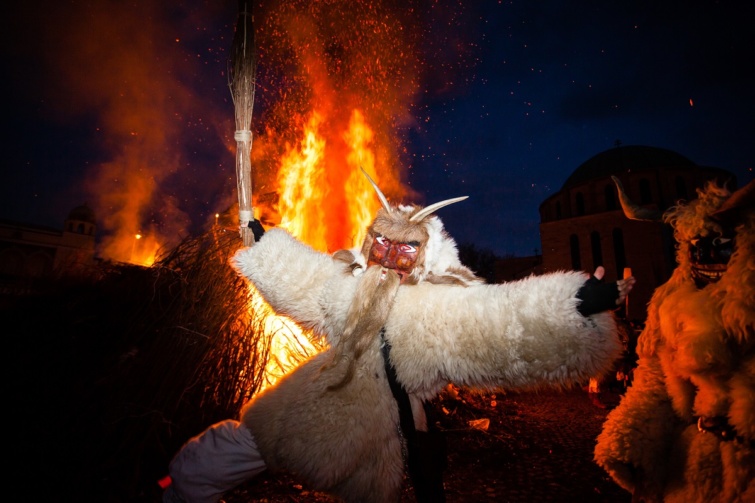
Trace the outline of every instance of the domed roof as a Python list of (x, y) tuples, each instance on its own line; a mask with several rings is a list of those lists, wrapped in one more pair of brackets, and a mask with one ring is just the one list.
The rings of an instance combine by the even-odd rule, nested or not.
[(68, 220), (73, 220), (96, 224), (96, 219), (94, 211), (85, 204), (72, 209), (68, 216)]
[(598, 154), (581, 164), (569, 177), (563, 185), (562, 189), (583, 183), (590, 180), (633, 171), (644, 171), (662, 168), (675, 168), (696, 167), (695, 163), (680, 154), (670, 150), (656, 147), (644, 146), (618, 146)]

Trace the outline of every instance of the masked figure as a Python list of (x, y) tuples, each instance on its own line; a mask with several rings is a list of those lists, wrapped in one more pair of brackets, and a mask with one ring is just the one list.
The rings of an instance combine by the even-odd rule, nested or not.
[[(164, 494), (164, 501), (217, 502), (224, 492), (264, 470), (288, 470), (314, 489), (324, 491), (350, 502), (394, 502), (400, 499), (407, 460), (412, 458), (412, 436), (405, 430), (424, 429), (421, 402), (433, 397), (450, 382), (481, 389), (531, 389), (546, 385), (565, 386), (608, 371), (621, 350), (612, 312), (634, 284), (634, 278), (604, 285), (578, 271), (555, 273), (507, 284), (487, 285), (460, 263), (456, 245), (433, 212), (464, 197), (426, 206), (392, 206), (373, 183), (382, 204), (361, 248), (329, 255), (317, 252), (281, 229), (270, 229), (257, 243), (236, 253), (232, 262), (237, 271), (250, 281), (275, 311), (327, 340), (329, 349), (317, 354), (245, 405), (238, 420), (228, 420), (212, 426), (186, 443), (169, 465), (173, 483)], [(401, 420), (394, 384), (411, 398), (414, 424)]]
[(610, 413), (595, 448), (595, 460), (623, 487), (634, 494), (634, 501), (700, 503), (743, 503), (755, 500), (755, 181), (733, 194), (712, 182), (700, 191), (696, 200), (670, 208), (662, 218), (674, 228), (678, 265), (669, 281), (656, 290), (649, 304), (646, 325), (638, 340), (637, 351), (639, 358), (633, 383), (617, 408)]

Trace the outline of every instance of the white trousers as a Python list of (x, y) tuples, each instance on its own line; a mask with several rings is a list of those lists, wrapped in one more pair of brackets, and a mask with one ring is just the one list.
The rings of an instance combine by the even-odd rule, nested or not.
[(255, 441), (249, 429), (237, 420), (226, 420), (213, 425), (200, 434), (190, 439), (173, 458), (169, 466), (169, 473), (172, 482), (163, 494), (163, 503), (217, 503), (224, 493), (266, 470), (266, 464), (260, 455)]

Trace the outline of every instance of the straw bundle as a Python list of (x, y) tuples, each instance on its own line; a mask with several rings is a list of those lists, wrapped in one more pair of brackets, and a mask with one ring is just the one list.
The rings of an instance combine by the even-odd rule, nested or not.
[(239, 14), (228, 66), (228, 79), (235, 110), (236, 131), (234, 136), (237, 144), (236, 165), (240, 232), (244, 246), (251, 246), (255, 240), (248, 223), (253, 220), (251, 162), (251, 153), (252, 141), (251, 124), (254, 100), (256, 64), (254, 50), (254, 34), (253, 17), (249, 1), (239, 0)]
[[(58, 281), (37, 295), (13, 299), (13, 306), (3, 313), (13, 361), (8, 374), (17, 376), (18, 398), (14, 408), (25, 420), (17, 434), (25, 443), (18, 451), (34, 458), (38, 468), (30, 473), (44, 472), (48, 486), (72, 501), (114, 501), (106, 495), (152, 485), (164, 474), (170, 458), (185, 440), (218, 420), (237, 417), (242, 405), (263, 385), (272, 335), (264, 332), (262, 313), (250, 309), (252, 292), (247, 283), (227, 263), (242, 244), (238, 234), (215, 228), (212, 232), (186, 240), (167, 252), (151, 268), (103, 263), (99, 279)], [(140, 501), (134, 496), (119, 501)]]

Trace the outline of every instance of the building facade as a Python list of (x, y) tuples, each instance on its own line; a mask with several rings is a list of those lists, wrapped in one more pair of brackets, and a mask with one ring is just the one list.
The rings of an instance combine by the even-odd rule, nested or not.
[(22, 279), (46, 277), (56, 275), (82, 274), (91, 269), (95, 260), (95, 242), (97, 228), (95, 214), (88, 206), (82, 205), (73, 209), (64, 221), (63, 230), (55, 228), (7, 220), (0, 220), (0, 281), (7, 286)]
[(611, 176), (619, 177), (629, 198), (644, 207), (664, 211), (681, 200), (691, 200), (697, 197), (696, 190), (712, 179), (724, 184), (731, 190), (737, 189), (737, 180), (733, 174), (723, 169), (699, 166), (678, 153), (660, 148), (645, 146), (618, 146), (594, 156), (578, 167), (566, 181), (559, 191), (544, 201), (539, 207), (542, 254), (542, 271), (571, 270), (594, 271), (597, 266), (606, 268), (606, 280), (617, 280), (629, 273), (638, 279), (622, 314), (631, 320), (645, 320), (646, 307), (655, 288), (667, 281), (675, 267), (675, 244), (670, 227), (660, 222), (630, 220), (625, 217), (621, 208), (616, 187)]

